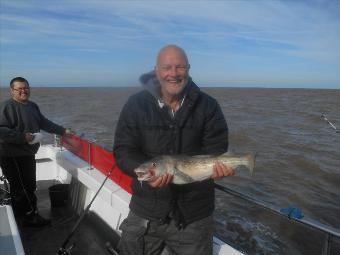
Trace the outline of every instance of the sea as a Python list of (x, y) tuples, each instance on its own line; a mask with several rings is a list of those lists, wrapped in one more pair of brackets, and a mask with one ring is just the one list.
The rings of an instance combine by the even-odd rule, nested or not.
[[(242, 169), (238, 170), (235, 176), (221, 179), (217, 183), (259, 202), (267, 207), (273, 208), (279, 211), (285, 208), (293, 208), (301, 214), (303, 220), (335, 229), (340, 233), (340, 134), (325, 120), (323, 115), (335, 126), (340, 129), (340, 90), (324, 89), (258, 88), (213, 88), (203, 87), (202, 90), (217, 99), (223, 111), (229, 127), (229, 152), (236, 154), (252, 153), (256, 155), (256, 165), (253, 175)], [(321, 254), (326, 240), (327, 236), (304, 224), (272, 212), (247, 200), (216, 190), (215, 230), (217, 235), (247, 254), (269, 254), (306, 255)], [(121, 109), (129, 96), (139, 91), (138, 87), (116, 87), (112, 88), (92, 87), (62, 88), (40, 87), (31, 87), (31, 100), (37, 103), (45, 116), (54, 122), (73, 129), (77, 133), (111, 151), (115, 129)], [(333, 238), (331, 254), (340, 255), (340, 238)], [(1, 102), (9, 97), (8, 89), (0, 89)], [(52, 142), (52, 136), (45, 135), (44, 143)]]

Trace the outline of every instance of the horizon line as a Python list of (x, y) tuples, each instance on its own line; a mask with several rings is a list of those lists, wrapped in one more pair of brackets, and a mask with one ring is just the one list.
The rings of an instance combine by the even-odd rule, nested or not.
[[(272, 86), (274, 87), (266, 86), (199, 86), (199, 88), (209, 89), (210, 88), (216, 88), (237, 89), (303, 89), (324, 90), (339, 90), (340, 88), (334, 87), (324, 87), (326, 86), (320, 87), (308, 87), (282, 86)], [(106, 88), (144, 88), (140, 85), (136, 85), (116, 86), (34, 86), (30, 85), (30, 88), (47, 88), (45, 89), (52, 88), (71, 88), (69, 89), (76, 88)], [(8, 89), (9, 85), (5, 87), (0, 85), (0, 89)]]

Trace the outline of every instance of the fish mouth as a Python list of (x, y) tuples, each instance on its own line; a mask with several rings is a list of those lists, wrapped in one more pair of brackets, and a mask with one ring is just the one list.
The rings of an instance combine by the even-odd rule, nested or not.
[(150, 170), (149, 170), (136, 169), (135, 172), (137, 176), (137, 179), (140, 181), (149, 181), (155, 178), (155, 174), (154, 171)]
[(147, 177), (147, 172), (144, 170), (140, 170), (136, 169), (135, 172), (137, 176), (137, 177), (139, 180), (145, 177), (146, 175)]

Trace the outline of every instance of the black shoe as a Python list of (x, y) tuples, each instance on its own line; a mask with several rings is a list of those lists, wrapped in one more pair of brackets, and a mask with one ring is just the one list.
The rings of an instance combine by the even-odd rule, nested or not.
[(35, 227), (39, 228), (44, 226), (52, 224), (50, 219), (46, 219), (41, 216), (36, 212), (35, 212), (28, 215), (26, 215), (23, 219), (22, 224), (27, 227)]

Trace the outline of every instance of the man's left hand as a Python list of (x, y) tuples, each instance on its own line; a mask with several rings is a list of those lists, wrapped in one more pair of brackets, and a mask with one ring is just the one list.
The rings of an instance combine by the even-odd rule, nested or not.
[(235, 170), (231, 167), (218, 161), (214, 164), (213, 171), (213, 173), (211, 177), (211, 178), (216, 180), (226, 176), (233, 176), (235, 174)]
[(172, 181), (173, 177), (173, 175), (166, 173), (167, 174), (158, 177), (154, 180), (148, 182), (150, 186), (152, 186), (154, 188), (161, 188), (167, 185)]

